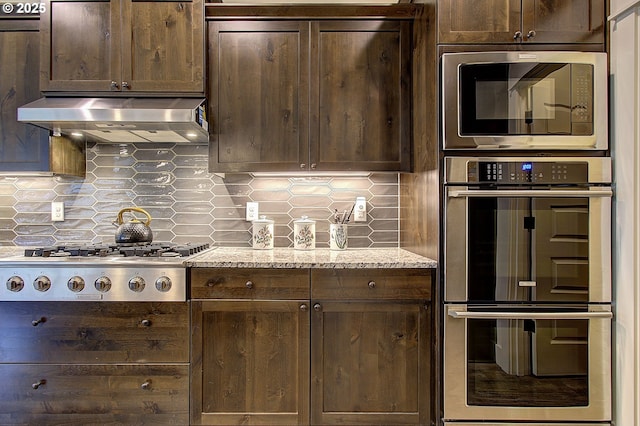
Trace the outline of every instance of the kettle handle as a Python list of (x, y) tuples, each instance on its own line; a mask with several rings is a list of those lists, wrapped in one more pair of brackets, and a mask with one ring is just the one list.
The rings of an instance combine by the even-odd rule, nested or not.
[(152, 219), (149, 213), (145, 210), (141, 208), (137, 207), (128, 207), (130, 208), (125, 208), (119, 211), (116, 222), (119, 226), (120, 225), (124, 223), (123, 218), (123, 214), (126, 212), (137, 212), (142, 213), (147, 216), (147, 220), (144, 225), (148, 227)]

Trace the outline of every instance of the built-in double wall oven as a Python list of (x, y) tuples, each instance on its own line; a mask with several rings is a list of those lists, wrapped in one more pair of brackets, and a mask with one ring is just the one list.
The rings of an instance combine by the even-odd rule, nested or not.
[(477, 156), (448, 156), (444, 158), (443, 221), (444, 241), (443, 284), (443, 415), (445, 424), (471, 424), (475, 422), (545, 424), (557, 422), (579, 422), (583, 425), (611, 420), (611, 160), (606, 157), (550, 157), (538, 155), (529, 157)]

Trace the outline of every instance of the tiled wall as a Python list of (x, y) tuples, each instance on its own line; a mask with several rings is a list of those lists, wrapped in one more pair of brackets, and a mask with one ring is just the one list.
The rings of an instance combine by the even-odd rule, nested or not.
[[(224, 178), (207, 173), (207, 146), (187, 144), (90, 144), (87, 148), (87, 173), (85, 179), (61, 177), (0, 177), (0, 245), (41, 246), (72, 242), (113, 242), (116, 227), (112, 224), (123, 207), (139, 206), (148, 211), (153, 218), (151, 224), (155, 241), (192, 242), (210, 242), (221, 245), (250, 247), (251, 223), (245, 221), (245, 202), (259, 201), (260, 214), (275, 220), (275, 247), (292, 247), (293, 221), (305, 214), (316, 221), (317, 247), (328, 247), (328, 225), (334, 209), (342, 210), (350, 208), (356, 196), (366, 196), (369, 216), (366, 223), (351, 223), (349, 229), (349, 247), (398, 247), (398, 217), (399, 190), (397, 173), (375, 173), (368, 176), (302, 177), (254, 177), (249, 174), (228, 175)], [(54, 200), (65, 203), (65, 222), (51, 222), (51, 204)]]

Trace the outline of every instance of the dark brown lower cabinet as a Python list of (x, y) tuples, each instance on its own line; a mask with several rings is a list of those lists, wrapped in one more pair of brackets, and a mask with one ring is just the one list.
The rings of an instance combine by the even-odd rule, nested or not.
[[(429, 424), (431, 413), (431, 311), (430, 306), (431, 270), (422, 269), (368, 270), (324, 269), (302, 270), (236, 269), (196, 268), (191, 271), (191, 294), (202, 298), (192, 301), (191, 402), (191, 424), (312, 425), (347, 424), (410, 425)], [(300, 298), (306, 292), (310, 298)]]
[(312, 319), (312, 392), (311, 423), (315, 425), (353, 424), (382, 425), (429, 425), (430, 366), (429, 359), (429, 311), (423, 303), (371, 302), (351, 302), (327, 301), (315, 304)]
[(0, 389), (0, 424), (5, 425), (19, 424), (24, 425), (58, 425), (119, 424), (154, 425), (163, 424), (186, 425), (188, 421), (188, 405), (189, 371), (188, 365), (103, 365), (81, 364), (1, 364), (0, 369), (3, 385)]
[(0, 425), (12, 425), (165, 424), (186, 425), (189, 421), (189, 306), (187, 302), (168, 303), (70, 302), (2, 302), (0, 306), (0, 377), (4, 383), (0, 390)]

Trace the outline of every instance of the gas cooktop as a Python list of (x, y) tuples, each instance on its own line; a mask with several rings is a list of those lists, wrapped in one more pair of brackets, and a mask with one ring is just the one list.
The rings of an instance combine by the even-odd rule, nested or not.
[(23, 253), (2, 257), (0, 264), (0, 286), (0, 301), (119, 301), (148, 302), (186, 301), (186, 271), (184, 261), (206, 251), (216, 249), (206, 244), (149, 243), (133, 245), (114, 244), (64, 245), (25, 249)]

